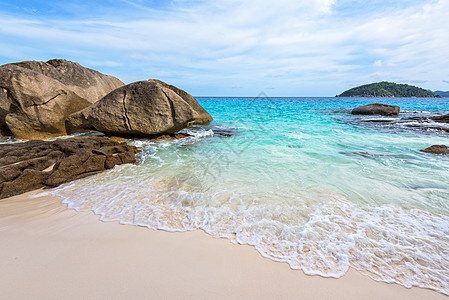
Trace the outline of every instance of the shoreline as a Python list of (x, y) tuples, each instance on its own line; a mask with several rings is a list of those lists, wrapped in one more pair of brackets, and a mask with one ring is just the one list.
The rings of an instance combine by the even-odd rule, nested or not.
[(279, 263), (263, 257), (252, 246), (235, 244), (226, 239), (216, 239), (201, 231), (183, 232), (165, 232), (132, 225), (122, 225), (117, 222), (103, 222), (92, 212), (80, 212), (70, 209), (57, 197), (46, 196), (31, 198), (26, 196), (41, 192), (36, 191), (0, 200), (0, 243), (5, 246), (0, 249), (0, 267), (2, 271), (0, 277), (0, 290), (7, 299), (53, 299), (62, 298), (67, 299), (92, 298), (99, 299), (122, 298), (153, 298), (218, 299), (233, 298), (290, 299), (294, 298), (309, 299), (448, 299), (445, 295), (428, 289), (416, 288), (408, 289), (400, 285), (377, 282), (353, 269), (349, 270), (345, 276), (337, 279), (305, 275), (301, 270), (293, 270), (285, 263)]

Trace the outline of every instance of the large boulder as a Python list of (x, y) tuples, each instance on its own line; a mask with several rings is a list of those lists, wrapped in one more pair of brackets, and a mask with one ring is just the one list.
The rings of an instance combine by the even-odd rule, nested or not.
[(151, 79), (147, 81), (140, 81), (119, 88), (110, 93), (96, 103), (80, 112), (74, 114), (67, 120), (67, 127), (70, 132), (81, 131), (87, 129), (92, 129), (111, 134), (131, 136), (152, 136), (173, 133), (193, 124), (202, 124), (214, 120), (198, 103), (194, 97), (182, 90), (158, 80)]
[(445, 145), (433, 145), (429, 147), (420, 151), (422, 152), (434, 154), (443, 155), (449, 155), (449, 147)]
[(114, 77), (102, 74), (96, 71), (83, 67), (77, 63), (65, 60), (56, 59), (46, 62), (30, 61), (8, 64), (0, 66), (0, 88), (6, 90), (11, 106), (5, 118), (7, 125), (16, 138), (23, 139), (35, 139), (53, 137), (67, 134), (65, 127), (65, 121), (69, 115), (81, 110), (95, 102), (113, 90), (124, 85), (121, 81)]
[(375, 115), (392, 116), (396, 116), (398, 115), (400, 111), (400, 107), (396, 106), (378, 103), (373, 103), (375, 104), (371, 104), (355, 108), (352, 110), (352, 114), (357, 115)]
[(47, 141), (35, 140), (22, 143), (0, 144), (0, 199), (19, 194), (43, 187), (53, 187), (63, 183), (98, 173), (106, 169), (110, 169), (117, 165), (136, 162), (135, 154), (139, 151), (136, 147), (123, 143), (118, 142), (102, 137), (92, 137), (88, 138), (80, 138), (62, 139), (54, 141)]
[(7, 97), (6, 91), (0, 88), (0, 136), (8, 136), (12, 135), (11, 131), (10, 131), (8, 126), (6, 123), (6, 116), (8, 113), (10, 109), (11, 103), (9, 99)]

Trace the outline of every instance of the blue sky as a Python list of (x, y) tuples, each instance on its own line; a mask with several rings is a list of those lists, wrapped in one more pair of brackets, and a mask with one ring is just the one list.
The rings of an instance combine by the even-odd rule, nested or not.
[(25, 60), (47, 60), (53, 58), (63, 58), (76, 61), (83, 65), (117, 77), (126, 83), (151, 78), (157, 78), (179, 87), (196, 96), (257, 96), (261, 91), (270, 96), (334, 96), (353, 86), (384, 80), (412, 84), (434, 90), (449, 90), (449, 0), (394, 0), (390, 1), (376, 0), (369, 1), (355, 0), (223, 0), (219, 1), (191, 0), (160, 1), (156, 0), (58, 1), (0, 0), (0, 64)]

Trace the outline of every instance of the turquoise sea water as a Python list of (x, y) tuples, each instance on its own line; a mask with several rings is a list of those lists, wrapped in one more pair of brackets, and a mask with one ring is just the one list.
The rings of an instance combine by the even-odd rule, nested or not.
[(172, 231), (181, 231), (201, 229), (215, 237), (224, 237), (241, 244), (253, 245), (263, 256), (289, 264), (294, 269), (301, 269), (307, 274), (316, 274), (329, 277), (340, 277), (351, 267), (359, 270), (377, 280), (430, 288), (449, 295), (449, 157), (426, 154), (419, 150), (434, 144), (449, 144), (449, 133), (436, 127), (445, 125), (428, 121), (420, 122), (418, 118), (449, 112), (449, 99), (407, 99), (403, 98), (381, 99), (377, 101), (401, 106), (402, 112), (398, 118), (352, 116), (349, 111), (356, 106), (372, 103), (377, 99), (351, 98), (198, 98), (199, 102), (214, 118), (212, 124), (185, 129), (195, 137), (172, 141), (135, 140), (131, 143), (143, 148), (139, 164), (121, 166), (107, 172), (64, 185), (49, 192), (61, 196), (70, 207), (79, 210), (92, 210), (104, 220), (118, 220), (125, 223)]

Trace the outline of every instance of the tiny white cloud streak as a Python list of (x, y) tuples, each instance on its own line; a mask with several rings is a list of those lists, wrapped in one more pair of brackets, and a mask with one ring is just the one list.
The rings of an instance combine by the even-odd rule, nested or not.
[[(355, 17), (341, 19), (334, 8), (337, 3), (329, 0), (298, 1), (284, 0), (275, 1), (261, 0), (225, 0), (219, 2), (199, 1), (186, 5), (181, 1), (174, 2), (170, 11), (162, 12), (149, 8), (147, 16), (129, 20), (110, 15), (101, 20), (33, 20), (0, 15), (0, 32), (4, 38), (0, 42), (0, 49), (17, 48), (21, 51), (2, 52), (4, 56), (15, 59), (33, 59), (38, 52), (41, 58), (46, 53), (78, 59), (80, 63), (107, 71), (128, 82), (157, 76), (178, 85), (196, 95), (230, 95), (234, 93), (251, 96), (269, 88), (273, 96), (303, 96), (334, 95), (357, 83), (367, 83), (375, 80), (408, 81), (427, 81), (427, 88), (438, 89), (442, 81), (448, 78), (449, 61), (448, 57), (449, 41), (446, 37), (449, 30), (446, 14), (449, 9), (448, 0), (432, 1), (423, 6), (397, 10), (363, 19)], [(24, 44), (34, 46), (37, 50), (26, 48)], [(144, 4), (131, 2), (140, 7)], [(231, 89), (243, 85), (242, 89)]]

